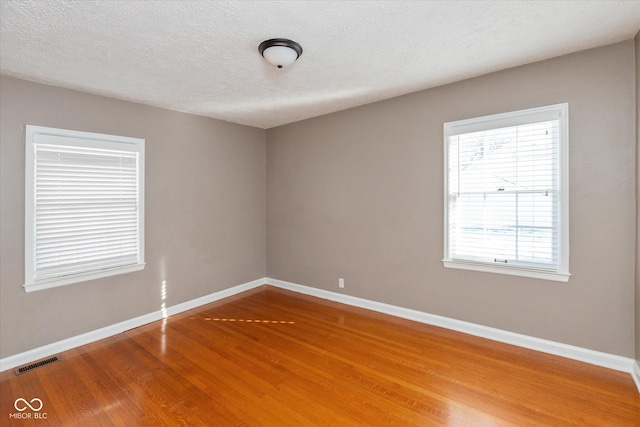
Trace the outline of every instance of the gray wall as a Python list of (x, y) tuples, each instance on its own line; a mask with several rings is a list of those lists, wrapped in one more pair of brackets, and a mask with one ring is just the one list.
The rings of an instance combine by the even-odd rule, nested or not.
[(635, 357), (640, 365), (640, 31), (635, 38), (635, 58), (636, 96), (636, 210), (636, 257), (635, 296)]
[[(635, 179), (635, 108), (634, 41), (629, 41), (508, 70), (268, 130), (267, 135), (267, 276), (338, 292), (338, 277), (344, 277), (347, 294), (529, 335), (629, 357), (634, 357)], [(563, 283), (484, 273), (447, 269), (442, 266), (443, 226), (443, 122), (551, 104), (570, 103), (570, 138), (571, 280)]]
[[(167, 280), (167, 307), (265, 276), (265, 212), (266, 134), (263, 130), (0, 76), (0, 231), (1, 235), (0, 252), (0, 358), (158, 310), (161, 305), (161, 281)], [(144, 138), (146, 142), (146, 199), (145, 203), (146, 267), (144, 271), (30, 293), (24, 291), (24, 129), (25, 124), (55, 127)]]

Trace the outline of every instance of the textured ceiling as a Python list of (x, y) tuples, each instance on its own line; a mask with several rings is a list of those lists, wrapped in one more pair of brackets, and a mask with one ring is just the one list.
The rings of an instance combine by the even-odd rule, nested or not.
[[(272, 127), (539, 60), (632, 38), (640, 28), (640, 1), (236, 1), (124, 1), (0, 0), (0, 70), (2, 74), (264, 128)], [(259, 42), (276, 36), (298, 41), (305, 48), (302, 57), (291, 67), (280, 70), (270, 65), (256, 52)]]

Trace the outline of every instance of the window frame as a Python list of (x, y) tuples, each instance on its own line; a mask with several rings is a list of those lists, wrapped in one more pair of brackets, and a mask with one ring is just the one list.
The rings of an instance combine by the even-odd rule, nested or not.
[[(79, 131), (31, 125), (26, 125), (25, 141), (25, 282), (23, 286), (26, 292), (36, 291), (143, 270), (145, 266), (144, 211), (145, 143), (144, 139)], [(35, 278), (36, 248), (35, 244), (36, 232), (36, 195), (35, 191), (36, 179), (36, 141), (37, 135), (68, 139), (67, 143), (62, 145), (137, 152), (137, 188), (137, 263), (96, 269), (89, 269), (79, 272), (68, 274), (59, 274), (53, 277)]]
[[(443, 123), (444, 147), (444, 234), (443, 257), (442, 262), (445, 268), (449, 268), (502, 274), (562, 282), (568, 282), (570, 276), (569, 269), (569, 130), (569, 108), (568, 103), (561, 103), (552, 105), (497, 114)], [(556, 164), (559, 168), (558, 179), (559, 196), (558, 241), (558, 270), (513, 265), (501, 264), (465, 259), (452, 259), (449, 255), (449, 137), (474, 132), (546, 121), (552, 119), (559, 119), (559, 157)]]

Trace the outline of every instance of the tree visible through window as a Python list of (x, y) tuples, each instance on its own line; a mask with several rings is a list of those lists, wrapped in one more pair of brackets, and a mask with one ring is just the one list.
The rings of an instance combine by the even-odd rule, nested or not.
[(555, 280), (566, 280), (568, 276), (568, 223), (566, 154), (567, 136), (566, 121), (567, 105), (553, 106), (445, 124), (446, 166), (446, 183), (445, 266), (545, 278)]

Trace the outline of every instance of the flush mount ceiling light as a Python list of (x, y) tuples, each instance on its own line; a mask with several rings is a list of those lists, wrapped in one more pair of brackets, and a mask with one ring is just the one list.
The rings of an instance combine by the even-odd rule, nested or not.
[(288, 39), (277, 38), (264, 41), (258, 47), (260, 54), (271, 64), (280, 68), (286, 67), (294, 63), (301, 55), (303, 51), (302, 46), (298, 43)]

